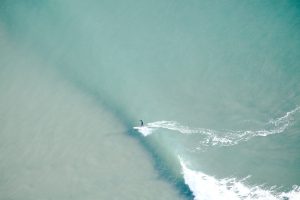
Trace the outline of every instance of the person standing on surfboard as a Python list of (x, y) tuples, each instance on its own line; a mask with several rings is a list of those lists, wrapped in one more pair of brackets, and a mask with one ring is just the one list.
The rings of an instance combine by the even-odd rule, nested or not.
[(140, 120), (141, 124), (140, 126), (143, 126), (144, 125), (143, 120)]

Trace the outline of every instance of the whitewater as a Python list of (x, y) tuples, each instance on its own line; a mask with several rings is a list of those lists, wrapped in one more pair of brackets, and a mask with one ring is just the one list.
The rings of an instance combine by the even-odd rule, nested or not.
[(209, 200), (213, 199), (224, 200), (228, 199), (237, 200), (283, 200), (287, 199), (292, 200), (298, 200), (300, 197), (300, 188), (298, 185), (294, 185), (290, 191), (286, 192), (280, 192), (276, 191), (277, 187), (275, 186), (268, 188), (262, 185), (252, 186), (243, 182), (248, 178), (241, 179), (231, 178), (217, 179), (214, 177), (203, 173), (199, 171), (194, 171), (188, 168), (182, 159), (179, 157), (180, 162), (182, 167), (182, 171), (186, 184), (188, 184), (192, 191), (195, 197), (194, 200)]
[[(300, 59), (300, 11), (298, 1), (248, 1), (230, 0), (226, 1), (193, 0), (189, 1), (169, 0), (161, 1), (127, 0), (98, 1), (90, 0), (44, 0), (14, 1), (2, 0), (0, 6), (0, 199), (30, 200), (35, 199), (117, 199), (130, 200), (134, 199), (193, 200), (244, 199), (299, 200), (300, 180)], [(141, 118), (145, 126), (138, 126)]]
[(299, 106), (294, 109), (286, 113), (285, 115), (278, 118), (269, 120), (265, 125), (266, 129), (256, 130), (239, 130), (235, 131), (229, 130), (225, 130), (219, 131), (210, 129), (202, 128), (191, 128), (187, 126), (182, 125), (175, 121), (165, 121), (165, 120), (147, 123), (145, 126), (134, 127), (132, 128), (139, 131), (142, 135), (147, 136), (161, 129), (165, 129), (170, 130), (184, 134), (188, 134), (190, 135), (194, 134), (198, 134), (204, 137), (203, 141), (199, 141), (200, 146), (196, 149), (201, 149), (201, 147), (206, 146), (212, 146), (216, 145), (221, 146), (228, 146), (237, 144), (240, 142), (244, 142), (254, 137), (260, 136), (262, 137), (274, 134), (283, 133), (292, 123), (294, 119), (293, 116), (300, 110)]
[[(283, 200), (285, 199), (296, 200), (300, 198), (300, 186), (295, 184), (289, 192), (278, 192), (277, 190), (280, 186), (275, 186), (267, 187), (263, 185), (253, 185), (255, 186), (248, 185), (244, 182), (252, 175), (247, 176), (242, 179), (233, 178), (231, 177), (220, 179), (213, 177), (202, 172), (189, 169), (182, 156), (178, 155), (178, 160), (181, 166), (183, 175), (185, 182), (190, 188), (195, 196), (194, 200), (209, 200), (213, 199), (224, 200), (228, 199), (237, 200)], [(298, 105), (296, 108), (275, 119), (270, 120), (264, 125), (270, 129), (259, 130), (229, 131), (218, 131), (202, 128), (190, 128), (187, 126), (182, 125), (175, 121), (160, 121), (147, 123), (146, 126), (132, 127), (146, 137), (156, 132), (158, 132), (164, 129), (174, 131), (174, 134), (179, 133), (184, 134), (188, 137), (194, 134), (199, 134), (204, 135), (203, 141), (199, 141), (200, 146), (194, 150), (203, 150), (208, 147), (217, 145), (218, 147), (235, 145), (241, 142), (245, 142), (254, 137), (265, 137), (274, 134), (283, 133), (287, 128), (293, 124), (294, 117), (300, 109)]]

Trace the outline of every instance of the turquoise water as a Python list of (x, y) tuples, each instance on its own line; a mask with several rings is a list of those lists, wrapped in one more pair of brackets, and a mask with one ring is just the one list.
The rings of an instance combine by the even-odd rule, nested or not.
[[(1, 120), (0, 138), (1, 158), (0, 193), (4, 199), (121, 199), (299, 199), (300, 161), (300, 80), (300, 9), (298, 1), (187, 1), (48, 1), (1, 1), (0, 6), (0, 112)], [(139, 119), (144, 119), (145, 127), (139, 127)]]

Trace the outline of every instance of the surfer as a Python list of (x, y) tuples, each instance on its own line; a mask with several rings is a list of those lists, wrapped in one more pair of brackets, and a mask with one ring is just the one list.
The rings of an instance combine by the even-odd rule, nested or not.
[(143, 120), (140, 120), (141, 124), (140, 126), (143, 126), (144, 125)]

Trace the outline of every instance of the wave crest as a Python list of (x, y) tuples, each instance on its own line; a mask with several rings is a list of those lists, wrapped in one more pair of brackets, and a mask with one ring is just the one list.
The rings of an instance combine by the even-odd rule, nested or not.
[(185, 182), (190, 188), (193, 193), (196, 200), (210, 200), (214, 199), (223, 200), (260, 200), (300, 200), (300, 186), (294, 185), (292, 190), (288, 192), (276, 192), (276, 187), (274, 186), (267, 189), (260, 186), (247, 186), (244, 182), (248, 177), (241, 180), (237, 180), (236, 178), (231, 178), (217, 179), (213, 177), (198, 171), (194, 171), (188, 168), (181, 158), (179, 158)]

